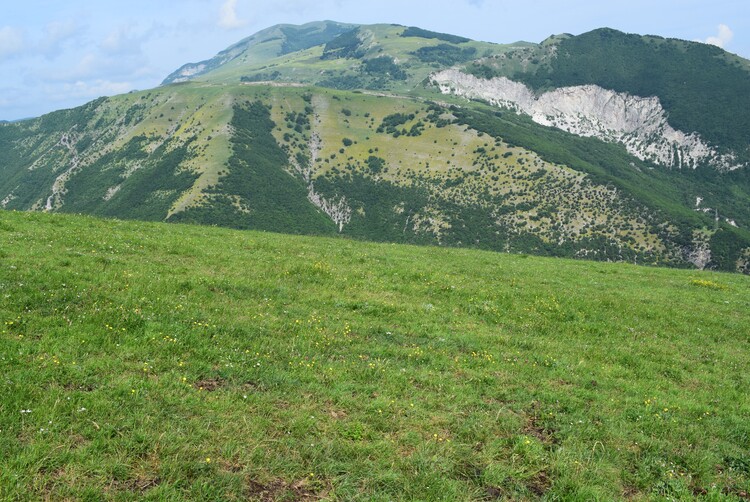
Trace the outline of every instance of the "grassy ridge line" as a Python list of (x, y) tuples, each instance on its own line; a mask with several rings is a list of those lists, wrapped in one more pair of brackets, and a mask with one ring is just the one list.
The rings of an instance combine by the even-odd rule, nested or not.
[(750, 407), (746, 398), (750, 294), (749, 277), (509, 255), (466, 250), (410, 247), (189, 226), (100, 220), (79, 216), (1, 212), (0, 245), (0, 388), (0, 499), (44, 498), (171, 499), (209, 500), (279, 498), (474, 500), (490, 497), (592, 499), (694, 497), (740, 499), (750, 488)]
[[(341, 89), (368, 88), (396, 90), (402, 92), (410, 92), (432, 72), (441, 62), (449, 66), (466, 58), (494, 54), (501, 54), (514, 50), (515, 44), (505, 45), (476, 41), (440, 34), (443, 38), (416, 36), (403, 36), (407, 31), (406, 27), (387, 24), (360, 25), (357, 30), (341, 34), (341, 38), (329, 40), (327, 44), (307, 47), (296, 52), (286, 52), (275, 55), (269, 49), (279, 46), (277, 40), (251, 46), (240, 56), (207, 72), (194, 77), (196, 81), (215, 83), (236, 83), (243, 78), (312, 84)], [(391, 67), (390, 78), (385, 78), (384, 72), (368, 71), (366, 61), (384, 57), (389, 61), (399, 61), (395, 66)]]

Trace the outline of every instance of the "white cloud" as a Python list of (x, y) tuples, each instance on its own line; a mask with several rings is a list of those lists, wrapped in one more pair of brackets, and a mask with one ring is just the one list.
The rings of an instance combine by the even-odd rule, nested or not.
[(44, 30), (44, 34), (42, 39), (38, 45), (38, 50), (49, 59), (53, 59), (59, 56), (63, 51), (66, 43), (76, 38), (81, 35), (82, 29), (75, 21), (55, 21), (47, 25)]
[(21, 52), (24, 48), (24, 39), (23, 32), (19, 29), (8, 26), (0, 27), (0, 60), (14, 55)]
[(142, 52), (142, 44), (150, 38), (150, 31), (143, 32), (139, 32), (137, 26), (130, 24), (120, 26), (116, 28), (107, 35), (100, 45), (101, 49), (106, 53), (111, 54), (133, 54)]
[(63, 87), (70, 90), (65, 94), (69, 96), (90, 97), (96, 97), (104, 95), (112, 95), (125, 93), (131, 90), (133, 86), (128, 82), (115, 82), (107, 80), (103, 80), (99, 79), (92, 82), (85, 82), (79, 81)]
[(126, 93), (133, 89), (133, 84), (129, 82), (120, 82), (103, 79), (98, 79), (90, 81), (85, 81), (81, 80), (61, 85), (49, 86), (45, 86), (45, 93), (50, 101), (68, 101), (72, 99), (77, 100), (83, 99), (87, 100), (103, 96), (108, 96)]
[(708, 44), (714, 45), (723, 48), (731, 42), (734, 36), (733, 32), (728, 26), (724, 24), (720, 24), (718, 27), (718, 31), (717, 35), (706, 38), (704, 42)]
[[(0, 88), (0, 110), (7, 108), (11, 109), (16, 107), (20, 104), (26, 105), (28, 100), (23, 90), (11, 87)], [(0, 114), (0, 120), (7, 118)]]
[(89, 76), (98, 70), (101, 65), (102, 65), (101, 60), (96, 54), (90, 53), (86, 53), (81, 59), (76, 66), (70, 69), (67, 75), (61, 75), (62, 79), (66, 80), (72, 78)]
[(229, 29), (234, 29), (242, 27), (246, 25), (247, 21), (239, 19), (237, 12), (237, 0), (226, 0), (222, 5), (220, 9), (218, 25), (222, 28)]
[(45, 82), (61, 82), (68, 83), (80, 81), (88, 81), (92, 79), (115, 80), (150, 78), (156, 78), (162, 74), (155, 70), (150, 64), (145, 54), (140, 50), (130, 54), (107, 54), (101, 51), (89, 52), (80, 56), (78, 60), (64, 67), (59, 66), (53, 70), (46, 68), (35, 72), (35, 77)]

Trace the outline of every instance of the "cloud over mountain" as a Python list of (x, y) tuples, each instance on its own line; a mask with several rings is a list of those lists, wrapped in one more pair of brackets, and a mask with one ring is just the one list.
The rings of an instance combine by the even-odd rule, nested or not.
[(734, 33), (728, 26), (724, 24), (720, 24), (717, 28), (717, 34), (713, 36), (710, 36), (705, 39), (705, 43), (717, 46), (723, 48), (727, 46), (732, 41), (734, 37)]
[(226, 0), (222, 5), (220, 9), (218, 25), (222, 28), (227, 29), (235, 29), (240, 28), (246, 25), (247, 21), (240, 19), (237, 13), (237, 0)]

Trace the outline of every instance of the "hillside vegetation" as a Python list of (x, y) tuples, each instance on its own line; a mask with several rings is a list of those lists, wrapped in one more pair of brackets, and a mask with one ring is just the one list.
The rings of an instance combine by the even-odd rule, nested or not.
[[(677, 172), (650, 172), (647, 165), (616, 146), (538, 126), (521, 116), (497, 112), (480, 103), (459, 107), (422, 100), (298, 86), (239, 85), (232, 87), (187, 83), (96, 101), (83, 108), (59, 112), (0, 131), (0, 143), (7, 145), (0, 183), (1, 206), (7, 209), (59, 211), (139, 219), (197, 223), (318, 235), (340, 233), (368, 240), (470, 247), (538, 254), (685, 266), (685, 249), (691, 249), (702, 228), (713, 253), (706, 267), (745, 271), (750, 268), (750, 237), (744, 229), (749, 220), (738, 217), (739, 229), (722, 223), (722, 232), (716, 232), (711, 214), (694, 211), (690, 205), (699, 193), (710, 203), (742, 215), (748, 202), (733, 185), (699, 183)], [(744, 177), (745, 171), (725, 176)]]
[[(541, 44), (491, 44), (449, 34), (391, 24), (353, 25), (324, 21), (298, 26), (278, 24), (240, 41), (209, 60), (187, 64), (168, 77), (160, 88), (95, 100), (85, 106), (11, 124), (0, 124), (0, 209), (79, 213), (118, 218), (202, 224), (313, 235), (343, 235), (367, 240), (458, 247), (750, 273), (750, 171), (746, 164), (748, 121), (741, 111), (750, 93), (747, 61), (703, 44), (625, 34), (605, 29), (577, 36), (554, 36)], [(453, 93), (450, 82), (441, 84), (432, 77), (444, 70), (481, 88), (491, 76), (516, 78), (506, 86), (533, 100), (533, 93), (556, 87), (586, 84), (650, 99), (621, 100), (631, 109), (596, 107), (584, 118), (579, 111), (606, 98), (555, 98), (557, 105), (573, 108), (557, 129), (534, 122), (540, 119), (515, 113), (511, 101), (492, 101), (491, 93), (465, 94), (486, 100), (473, 102)], [(603, 120), (622, 112), (622, 126)]]
[(438, 500), (545, 499), (741, 500), (750, 492), (750, 404), (748, 400), (750, 345), (750, 278), (740, 275), (672, 270), (463, 250), (362, 243), (342, 238), (298, 237), (196, 226), (102, 220), (80, 216), (2, 211), (0, 215), (0, 459), (0, 499), (219, 500)]

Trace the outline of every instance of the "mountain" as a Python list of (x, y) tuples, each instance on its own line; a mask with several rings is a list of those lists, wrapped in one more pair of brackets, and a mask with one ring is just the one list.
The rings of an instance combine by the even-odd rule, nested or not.
[[(626, 34), (609, 29), (601, 29), (576, 37), (552, 37), (540, 45), (515, 53), (513, 57), (491, 56), (471, 62), (464, 70), (486, 84), (488, 80), (496, 84), (495, 97), (539, 118), (539, 122), (594, 136), (596, 124), (583, 124), (575, 118), (576, 113), (606, 116), (608, 123), (601, 125), (622, 135), (611, 138), (625, 144), (632, 154), (669, 167), (695, 167), (706, 164), (729, 170), (747, 166), (750, 161), (750, 115), (734, 112), (750, 108), (749, 62), (711, 45)], [(473, 95), (477, 83), (456, 80), (457, 89)], [(457, 75), (436, 75), (436, 81), (444, 83), (461, 78)], [(654, 134), (661, 138), (655, 142), (648, 139)], [(508, 80), (512, 82), (510, 89), (504, 89)]]
[(84, 106), (0, 127), (0, 205), (5, 209), (78, 212), (110, 217), (187, 222), (304, 234), (343, 235), (369, 240), (481, 248), (502, 251), (750, 272), (750, 125), (747, 116), (733, 111), (750, 108), (750, 63), (720, 49), (693, 42), (626, 34), (605, 28), (577, 36), (559, 35), (537, 44), (523, 42), (499, 45), (397, 24), (353, 25), (325, 21), (300, 26), (278, 25), (247, 38), (206, 61), (184, 65), (155, 89), (96, 100)]

